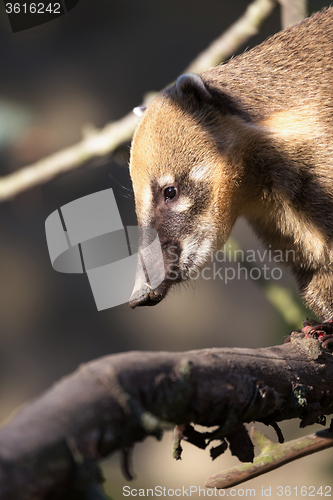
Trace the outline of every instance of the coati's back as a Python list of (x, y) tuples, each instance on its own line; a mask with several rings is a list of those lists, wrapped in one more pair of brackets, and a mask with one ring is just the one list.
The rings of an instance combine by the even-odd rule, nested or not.
[[(267, 131), (270, 143), (262, 155), (269, 178), (266, 185), (270, 184), (274, 193), (273, 209), (279, 217), (265, 218), (260, 215), (257, 221), (250, 213), (248, 218), (261, 238), (281, 248), (293, 247), (291, 240), (303, 239), (312, 240), (313, 244), (303, 248), (297, 255), (299, 264), (304, 268), (320, 254), (326, 263), (333, 262), (332, 250), (333, 246), (333, 7), (317, 13), (300, 23), (277, 34), (255, 48), (232, 59), (227, 63), (210, 69), (201, 75), (206, 85), (214, 87), (230, 97), (242, 116)], [(276, 241), (279, 232), (289, 236), (285, 241)], [(276, 203), (278, 190), (282, 193), (280, 206)], [(268, 228), (272, 224), (276, 234), (272, 236)], [(251, 149), (244, 153), (244, 157), (253, 155)], [(277, 153), (274, 158), (266, 154), (268, 151)], [(265, 180), (259, 175), (258, 184)], [(307, 223), (299, 223), (302, 218)], [(327, 246), (324, 251), (324, 241)]]

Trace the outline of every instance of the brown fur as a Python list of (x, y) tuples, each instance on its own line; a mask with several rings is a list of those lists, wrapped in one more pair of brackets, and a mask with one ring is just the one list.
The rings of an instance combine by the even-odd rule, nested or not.
[[(259, 237), (272, 248), (295, 251), (296, 259), (291, 265), (305, 299), (317, 315), (326, 320), (333, 319), (333, 277), (332, 273), (333, 203), (333, 9), (327, 9), (276, 35), (257, 47), (221, 65), (207, 71), (199, 77), (182, 77), (177, 84), (162, 92), (147, 109), (134, 136), (130, 164), (139, 224), (154, 227), (160, 235), (167, 277), (159, 288), (151, 291), (148, 284), (140, 284), (132, 300), (132, 306), (159, 302), (173, 283), (190, 277), (192, 271), (201, 267), (212, 251), (224, 244), (238, 216), (246, 217)], [(172, 267), (176, 279), (169, 278), (170, 265), (167, 248), (175, 245), (178, 261)], [(178, 195), (166, 202), (163, 195), (166, 186), (175, 186)]]

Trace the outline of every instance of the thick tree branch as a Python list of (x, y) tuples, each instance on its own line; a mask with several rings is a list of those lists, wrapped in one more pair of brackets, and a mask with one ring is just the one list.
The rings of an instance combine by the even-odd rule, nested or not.
[[(253, 457), (253, 446), (243, 424), (255, 420), (271, 425), (282, 420), (299, 417), (303, 426), (323, 420), (323, 416), (333, 412), (333, 355), (322, 349), (319, 341), (295, 336), (291, 342), (282, 346), (260, 349), (211, 349), (181, 353), (165, 353), (133, 352), (105, 357), (85, 365), (72, 375), (62, 380), (39, 398), (20, 409), (12, 419), (0, 429), (0, 499), (5, 500), (24, 500), (89, 498), (84, 496), (75, 497), (77, 490), (93, 492), (98, 499), (100, 476), (95, 462), (116, 450), (123, 450), (123, 468), (127, 476), (131, 475), (128, 453), (134, 444), (150, 434), (160, 438), (164, 430), (177, 425), (175, 454), (179, 459), (181, 439), (185, 439), (202, 448), (214, 440), (218, 444), (210, 451), (214, 459), (228, 447), (241, 461), (251, 461)], [(190, 424), (219, 427), (211, 432), (199, 433)]]
[[(46, 182), (65, 172), (78, 168), (97, 157), (106, 156), (115, 151), (120, 145), (129, 140), (133, 134), (138, 121), (136, 116), (131, 112), (118, 121), (108, 124), (101, 130), (92, 131), (77, 144), (41, 160), (34, 164), (27, 166), (4, 177), (0, 178), (0, 202), (13, 198), (18, 194), (30, 188)], [(247, 9), (244, 15), (211, 45), (208, 49), (198, 56), (184, 72), (201, 72), (231, 56), (235, 51), (251, 37), (257, 33), (260, 26), (271, 12), (276, 4), (276, 0), (255, 0)], [(141, 105), (146, 106), (155, 97), (156, 93), (149, 92)]]

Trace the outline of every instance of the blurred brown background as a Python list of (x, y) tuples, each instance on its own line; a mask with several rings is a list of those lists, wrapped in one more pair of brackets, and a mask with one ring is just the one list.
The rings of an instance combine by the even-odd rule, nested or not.
[[(97, 312), (86, 276), (55, 273), (51, 266), (45, 239), (45, 220), (49, 214), (64, 204), (93, 192), (112, 187), (125, 225), (135, 225), (134, 202), (125, 188), (131, 188), (127, 167), (128, 149), (127, 145), (113, 156), (96, 162), (18, 196), (12, 201), (0, 204), (0, 390), (1, 396), (0, 417), (5, 420), (18, 405), (36, 396), (58, 379), (74, 370), (81, 363), (104, 355), (133, 349), (178, 351), (207, 347), (233, 346), (256, 347), (281, 343), (290, 328), (265, 297), (257, 282), (243, 279), (224, 284), (217, 280), (201, 281), (175, 291), (157, 307), (130, 310), (127, 304), (101, 312)], [(1, 176), (80, 140), (83, 127), (89, 124), (99, 127), (119, 118), (140, 103), (145, 92), (159, 89), (177, 77), (195, 56), (242, 14), (249, 2), (241, 0), (181, 0), (156, 1), (148, 0), (80, 0), (79, 4), (65, 16), (39, 27), (13, 34), (1, 2), (0, 7), (0, 172)], [(207, 453), (186, 445), (182, 463), (173, 463), (170, 448), (172, 436), (168, 433), (161, 444), (155, 444), (152, 439), (137, 447), (133, 458), (139, 478), (130, 485), (134, 488), (161, 486), (173, 488), (185, 485), (203, 486), (205, 477), (237, 462), (229, 453), (211, 464)], [(259, 497), (262, 485), (271, 486), (274, 498), (277, 485), (290, 487), (332, 485), (333, 459), (329, 450), (311, 458), (307, 458), (243, 485), (243, 489), (256, 488)], [(107, 490), (115, 498), (122, 498), (121, 487), (127, 483), (121, 476), (116, 456), (104, 463), (104, 470), (108, 479)], [(258, 249), (259, 245), (246, 224), (240, 220), (233, 235), (244, 249)], [(249, 42), (249, 48), (280, 29), (280, 15), (278, 9), (265, 24), (260, 34)], [(291, 439), (299, 433), (297, 421), (281, 425), (287, 439)], [(295, 287), (289, 272), (284, 269), (279, 285)], [(308, 12), (319, 10), (326, 3), (311, 0)], [(289, 498), (299, 497), (294, 488)]]

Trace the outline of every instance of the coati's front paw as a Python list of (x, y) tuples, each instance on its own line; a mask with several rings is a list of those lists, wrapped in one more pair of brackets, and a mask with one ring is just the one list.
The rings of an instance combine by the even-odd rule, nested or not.
[[(321, 341), (323, 347), (332, 351), (333, 351), (333, 320), (328, 321), (326, 322), (318, 323), (314, 320), (307, 320), (303, 322), (303, 328), (295, 332), (299, 333), (303, 333), (305, 338), (313, 338), (317, 339)], [(284, 343), (287, 343), (291, 341), (292, 332), (290, 336), (286, 339)]]

